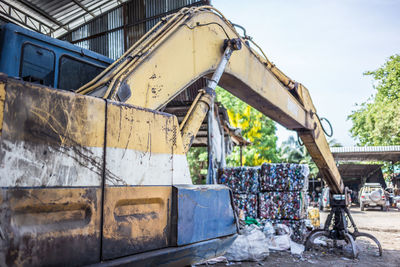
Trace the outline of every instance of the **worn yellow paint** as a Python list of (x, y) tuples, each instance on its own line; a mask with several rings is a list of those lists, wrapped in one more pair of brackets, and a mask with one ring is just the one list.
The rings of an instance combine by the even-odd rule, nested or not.
[(196, 135), (200, 128), (202, 123), (203, 123), (204, 119), (208, 112), (212, 101), (212, 95), (199, 93), (203, 95), (201, 95), (198, 102), (194, 102), (192, 105), (190, 113), (187, 119), (181, 128), (183, 144), (185, 153), (188, 152), (196, 136)]
[(3, 123), (4, 109), (5, 95), (6, 97), (5, 85), (4, 83), (0, 83), (0, 136), (2, 135)]
[[(225, 30), (231, 39), (239, 37), (234, 29), (213, 12), (203, 11), (188, 14), (162, 33), (162, 37), (155, 36), (153, 41), (146, 41), (146, 45), (133, 51), (129, 56), (134, 58), (129, 65), (116, 74), (110, 69), (109, 79), (114, 87), (110, 89), (111, 97), (117, 100), (116, 91), (122, 86), (128, 85), (131, 90), (131, 97), (125, 102), (133, 105), (157, 110), (165, 105), (185, 88), (199, 78), (212, 73), (215, 69), (222, 56), (223, 50), (223, 42), (227, 37), (221, 27)], [(242, 49), (234, 52), (231, 57), (229, 63), (219, 84), (221, 86), (270, 117), (278, 121), (288, 128), (311, 128), (311, 119), (299, 101), (289, 93), (285, 87), (266, 66), (265, 62), (249, 48), (243, 44)], [(195, 26), (199, 24), (208, 26)], [(292, 106), (288, 107), (289, 102)]]
[(5, 138), (37, 142), (43, 142), (65, 146), (103, 147), (104, 143), (105, 121), (105, 101), (97, 98), (79, 95), (74, 93), (51, 89), (47, 87), (37, 85), (9, 79), (6, 86), (7, 98), (5, 105), (3, 132)]
[(172, 190), (171, 186), (161, 187), (112, 187), (106, 186), (105, 191), (104, 213), (103, 234), (103, 254), (107, 255), (106, 257), (117, 257), (148, 250), (153, 250), (159, 248), (168, 246), (169, 240), (171, 208), (171, 204)]
[(165, 114), (124, 104), (109, 102), (107, 108), (107, 147), (130, 149), (140, 151), (151, 153), (176, 154), (184, 154), (183, 150), (182, 139), (180, 134), (178, 122), (176, 117), (168, 114)]
[[(125, 102), (137, 106), (156, 110), (163, 107), (189, 85), (201, 77), (209, 75), (214, 71), (223, 53), (223, 43), (225, 39), (240, 38), (233, 26), (223, 17), (210, 7), (201, 7), (183, 11), (171, 18), (160, 28), (155, 29), (147, 38), (141, 40), (127, 53), (118, 61), (122, 64), (114, 64), (94, 81), (78, 90), (83, 93), (89, 93), (103, 87), (108, 86), (103, 98), (118, 99), (118, 90), (122, 88), (131, 90), (131, 96)], [(245, 44), (243, 40), (242, 50), (234, 51), (219, 83), (222, 87), (271, 118), (287, 128), (299, 131), (310, 153), (334, 192), (342, 191), (342, 182), (325, 137), (322, 132), (321, 126), (313, 112), (316, 113), (311, 100), (307, 95), (308, 91), (301, 85), (297, 86), (295, 82), (285, 75), (266, 58), (261, 56)]]

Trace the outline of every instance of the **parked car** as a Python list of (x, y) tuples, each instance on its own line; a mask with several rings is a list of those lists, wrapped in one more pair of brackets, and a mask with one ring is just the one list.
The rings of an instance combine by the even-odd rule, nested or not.
[(380, 184), (378, 183), (365, 183), (363, 187), (361, 188), (359, 197), (360, 207), (361, 211), (364, 211), (365, 207), (380, 207), (382, 211), (384, 209), (386, 200), (384, 190)]

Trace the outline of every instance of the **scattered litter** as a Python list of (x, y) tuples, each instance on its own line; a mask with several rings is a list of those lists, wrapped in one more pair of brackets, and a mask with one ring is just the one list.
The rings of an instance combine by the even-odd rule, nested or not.
[(313, 243), (316, 244), (324, 246), (327, 246), (327, 238), (325, 236), (322, 236), (315, 238)]
[(249, 225), (254, 224), (258, 226), (260, 225), (260, 224), (257, 219), (251, 217), (247, 217), (245, 220), (246, 225)]
[(269, 247), (269, 249), (274, 250), (281, 251), (290, 249), (290, 236), (288, 235), (275, 235), (277, 236), (273, 236), (270, 240)]
[(298, 255), (302, 255), (302, 253), (303, 253), (305, 249), (304, 245), (296, 243), (297, 242), (291, 241), (290, 242), (290, 248), (291, 254)]
[(205, 261), (200, 263), (194, 265), (213, 265), (219, 263), (228, 263), (228, 261), (225, 256), (221, 256), (211, 259)]
[(268, 240), (265, 236), (260, 227), (253, 225), (249, 225), (251, 226), (246, 226), (242, 233), (236, 239), (231, 246), (224, 255), (228, 261), (261, 261), (266, 258), (269, 254), (268, 244)]
[(268, 239), (270, 239), (274, 234), (275, 236), (275, 230), (271, 222), (267, 221), (264, 223), (263, 232)]

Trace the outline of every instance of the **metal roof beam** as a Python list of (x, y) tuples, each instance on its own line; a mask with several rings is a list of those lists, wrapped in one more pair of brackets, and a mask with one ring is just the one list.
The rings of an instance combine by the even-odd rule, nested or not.
[[(68, 31), (69, 30), (67, 27), (63, 27), (62, 23), (58, 21), (52, 17), (44, 11), (31, 3), (26, 1), (27, 0), (19, 0), (19, 2), (26, 6), (28, 8), (34, 11), (45, 18), (57, 25), (57, 26), (62, 27), (66, 30)], [(52, 29), (54, 30), (53, 27)]]
[(95, 15), (83, 5), (77, 0), (71, 0), (82, 9), (88, 14), (89, 14), (93, 17), (95, 17)]
[[(47, 35), (51, 35), (54, 31), (52, 27), (44, 23), (33, 17), (29, 14), (21, 10), (7, 2), (0, 0), (1, 5), (0, 6), (0, 14), (1, 14), (8, 20), (12, 22), (21, 26), (26, 27), (34, 31), (42, 33)], [(28, 20), (29, 20), (31, 25), (29, 25)], [(23, 14), (23, 17), (19, 16)], [(15, 16), (12, 15), (15, 14)]]
[[(73, 18), (70, 20), (64, 23), (63, 26), (69, 25), (71, 23), (75, 21), (81, 17), (79, 16), (74, 18)], [(99, 5), (91, 9), (87, 9), (90, 11), (88, 12), (92, 12), (96, 11), (103, 3), (101, 3), (101, 5)], [(54, 29), (55, 32), (59, 30), (60, 29), (62, 28), (60, 27), (56, 29)], [(108, 6), (114, 3), (112, 0), (107, 6)], [(102, 2), (103, 1), (99, 1), (95, 4)], [(79, 27), (83, 25), (78, 25), (80, 26), (76, 26)], [(69, 32), (69, 31), (70, 30), (66, 31)]]

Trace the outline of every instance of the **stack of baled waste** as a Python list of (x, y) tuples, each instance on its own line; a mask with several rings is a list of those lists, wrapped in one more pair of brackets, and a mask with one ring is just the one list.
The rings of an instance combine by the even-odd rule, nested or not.
[(277, 164), (264, 163), (261, 167), (230, 167), (219, 170), (219, 183), (224, 184), (232, 189), (234, 196), (234, 201), (238, 209), (244, 212), (245, 217), (255, 218), (262, 224), (269, 222), (274, 225), (281, 224), (287, 225), (292, 230), (291, 238), (297, 242), (302, 242), (304, 238), (305, 228), (305, 220), (307, 216), (307, 205), (306, 198), (308, 187), (308, 178), (309, 170), (307, 165), (283, 163)]
[(259, 177), (261, 193), (259, 193), (259, 218), (263, 221), (270, 221), (273, 225), (282, 224), (288, 226), (291, 230), (291, 239), (297, 242), (303, 242), (305, 230), (305, 220), (307, 217), (307, 201), (308, 179), (309, 170), (308, 165), (283, 163), (281, 164), (263, 164), (260, 169), (260, 173)]
[(259, 193), (259, 180), (260, 168), (256, 167), (229, 167), (220, 170), (219, 175), (219, 183), (224, 184), (231, 188), (234, 196), (234, 201), (237, 207), (244, 212), (245, 217), (258, 218), (258, 198), (257, 194)]

